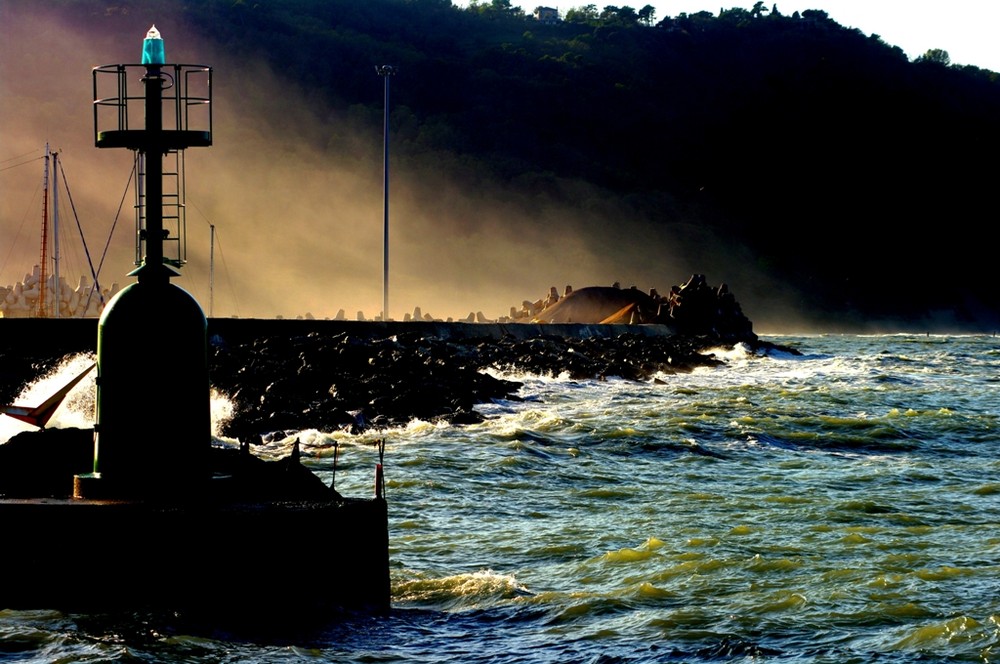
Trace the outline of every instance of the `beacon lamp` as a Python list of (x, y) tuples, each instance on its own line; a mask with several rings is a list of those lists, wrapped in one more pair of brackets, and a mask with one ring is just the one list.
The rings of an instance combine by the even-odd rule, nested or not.
[(146, 65), (161, 65), (166, 64), (164, 44), (160, 34), (154, 24), (148, 31), (143, 43), (142, 59), (141, 64)]

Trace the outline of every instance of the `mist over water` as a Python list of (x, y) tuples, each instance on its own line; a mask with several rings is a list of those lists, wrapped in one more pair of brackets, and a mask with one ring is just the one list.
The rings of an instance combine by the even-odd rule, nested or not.
[[(133, 163), (128, 150), (97, 150), (93, 145), (91, 67), (101, 64), (137, 62), (146, 29), (155, 22), (164, 37), (168, 61), (211, 65), (214, 69), (214, 146), (186, 151), (188, 260), (177, 282), (209, 309), (210, 224), (217, 226), (213, 315), (249, 317), (334, 317), (341, 308), (351, 320), (361, 310), (371, 319), (382, 309), (382, 131), (353, 121), (350, 109), (319, 106), (315, 91), (299, 89), (261, 61), (235, 61), (198, 37), (205, 32), (138, 6), (75, 26), (65, 13), (33, 3), (7, 1), (0, 10), (0, 161), (24, 154), (40, 156), (46, 141), (59, 150), (91, 254), (99, 254), (110, 233), (122, 195), (125, 201), (101, 276), (101, 284), (126, 283), (134, 261), (132, 193), (125, 191)], [(405, 154), (398, 144), (392, 154), (390, 212), (390, 315), (399, 320), (416, 306), (438, 318), (459, 317), (481, 310), (489, 319), (508, 314), (509, 307), (542, 297), (551, 287), (621, 284), (665, 292), (695, 272), (705, 273), (712, 285), (727, 281), (754, 322), (791, 319), (803, 310), (789, 289), (759, 275), (753, 257), (706, 233), (684, 210), (664, 209), (664, 219), (641, 218), (626, 204), (582, 182), (554, 180), (564, 204), (529, 185), (500, 187), (457, 169), (455, 155)], [(41, 205), (31, 194), (40, 187), (41, 161), (0, 173), (0, 283), (17, 282), (37, 262)], [(421, 84), (402, 73), (392, 81), (394, 108), (406, 106), (407, 87)], [(80, 243), (64, 199), (65, 252)], [(62, 270), (72, 284), (88, 270), (81, 254)], [(373, 98), (380, 96), (382, 80), (372, 73)]]

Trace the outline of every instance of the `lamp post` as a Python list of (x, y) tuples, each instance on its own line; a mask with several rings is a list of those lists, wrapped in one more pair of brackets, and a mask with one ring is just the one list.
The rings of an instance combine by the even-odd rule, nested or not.
[(383, 280), (383, 299), (382, 320), (387, 322), (389, 318), (388, 301), (389, 243), (389, 112), (390, 78), (396, 74), (396, 68), (391, 65), (377, 65), (376, 72), (384, 79), (384, 105), (383, 140), (384, 177), (383, 181), (384, 235), (384, 246), (383, 263), (384, 267)]

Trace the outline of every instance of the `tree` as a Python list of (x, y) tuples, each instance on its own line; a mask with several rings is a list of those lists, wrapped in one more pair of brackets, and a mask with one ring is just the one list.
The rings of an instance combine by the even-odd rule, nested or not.
[(736, 25), (744, 25), (751, 19), (751, 15), (748, 10), (738, 7), (724, 10), (720, 10), (719, 19), (724, 22)]
[(510, 0), (489, 0), (489, 2), (477, 0), (471, 0), (467, 9), (475, 13), (484, 14), (515, 16), (523, 16), (523, 10), (519, 7), (512, 7)]
[(651, 26), (655, 20), (655, 8), (651, 5), (647, 4), (638, 11), (638, 17), (640, 22), (647, 26)]
[(630, 27), (638, 24), (639, 18), (635, 10), (629, 6), (618, 7), (613, 5), (609, 5), (604, 8), (599, 17), (601, 21), (604, 25)]
[(572, 8), (567, 11), (565, 18), (566, 22), (577, 23), (595, 23), (599, 17), (598, 11), (596, 5), (591, 4), (576, 8)]
[(916, 62), (923, 62), (935, 64), (947, 67), (951, 64), (949, 53), (945, 50), (936, 48), (933, 48), (928, 50), (922, 55), (915, 59)]
[(824, 22), (830, 19), (827, 12), (822, 10), (807, 9), (802, 12), (801, 16), (802, 18), (818, 22)]

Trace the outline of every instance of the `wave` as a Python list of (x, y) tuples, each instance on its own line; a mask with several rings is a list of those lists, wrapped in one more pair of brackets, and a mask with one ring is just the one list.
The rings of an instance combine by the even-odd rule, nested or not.
[[(49, 371), (26, 384), (13, 402), (17, 405), (35, 405), (40, 404), (95, 362), (96, 358), (94, 353), (69, 354)], [(47, 424), (47, 428), (74, 428), (89, 429), (94, 426), (95, 415), (97, 371), (91, 371), (71, 390)], [(212, 388), (210, 392), (211, 434), (214, 439), (223, 440), (222, 431), (234, 412), (234, 405), (228, 396)], [(0, 443), (8, 441), (12, 436), (24, 431), (34, 431), (35, 427), (8, 417), (0, 417)]]
[(980, 655), (985, 662), (990, 659), (989, 654), (996, 645), (996, 636), (999, 622), (997, 616), (993, 615), (981, 621), (966, 615), (962, 615), (950, 619), (900, 631), (903, 635), (892, 644), (892, 648), (898, 650), (910, 650), (925, 653), (933, 653), (938, 657), (952, 657)]
[[(95, 362), (94, 353), (81, 353), (67, 356), (55, 367), (25, 385), (12, 405), (38, 406)], [(96, 392), (96, 371), (91, 371), (71, 390), (48, 423), (49, 428), (89, 428), (93, 426), (93, 417)], [(0, 417), (0, 443), (5, 442), (19, 432), (35, 430), (35, 427), (9, 417)]]
[(435, 577), (422, 574), (417, 574), (410, 578), (394, 582), (392, 592), (393, 602), (405, 605), (416, 605), (447, 610), (464, 610), (489, 606), (503, 601), (532, 595), (512, 574), (498, 573), (488, 568), (474, 572), (456, 574), (443, 577)]

